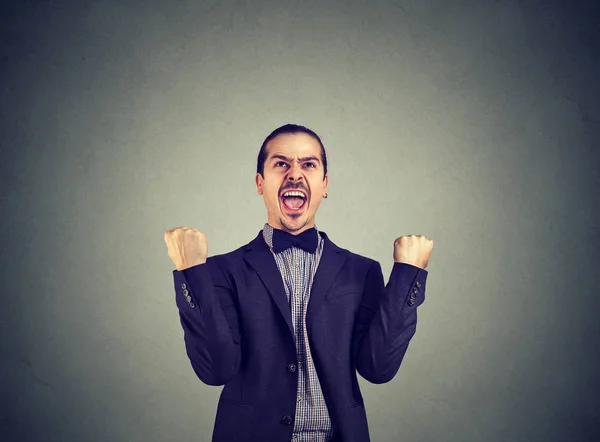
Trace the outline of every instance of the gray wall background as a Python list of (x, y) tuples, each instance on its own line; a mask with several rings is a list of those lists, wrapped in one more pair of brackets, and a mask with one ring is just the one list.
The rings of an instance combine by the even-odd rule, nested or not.
[(258, 146), (270, 131), (288, 121), (307, 125), (322, 135), (330, 161), (329, 195), (317, 215), (317, 226), (343, 247), (381, 261), (386, 280), (392, 268), (392, 241), (401, 234), (424, 234), (434, 239), (426, 303), (420, 308), (417, 332), (397, 377), (387, 385), (371, 385), (361, 379), (373, 441), (600, 441), (598, 280), (599, 248), (600, 35), (598, 2), (433, 0), (317, 2), (161, 1), (6, 1), (2, 8), (0, 52), (1, 249), (0, 440), (5, 441), (209, 441), (220, 388), (203, 385), (195, 376), (185, 353), (163, 232), (176, 225), (195, 227), (207, 233), (210, 255), (228, 252), (253, 239), (266, 220), (266, 210), (253, 182)]

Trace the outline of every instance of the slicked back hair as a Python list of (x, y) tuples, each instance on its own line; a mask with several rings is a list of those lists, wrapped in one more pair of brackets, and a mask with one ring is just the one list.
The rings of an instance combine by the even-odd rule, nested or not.
[(267, 143), (279, 135), (284, 134), (294, 134), (303, 133), (312, 137), (318, 141), (321, 148), (321, 159), (324, 169), (324, 173), (323, 180), (327, 172), (327, 161), (325, 149), (319, 136), (313, 131), (304, 126), (293, 124), (286, 124), (276, 129), (270, 134), (267, 137), (262, 144), (257, 159), (257, 173), (264, 177), (264, 165), (267, 158)]

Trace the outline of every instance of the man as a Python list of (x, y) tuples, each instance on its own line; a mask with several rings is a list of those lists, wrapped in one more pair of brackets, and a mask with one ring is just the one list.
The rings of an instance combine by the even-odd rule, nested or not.
[(188, 357), (199, 379), (209, 385), (224, 385), (219, 401), (212, 442), (369, 442), (366, 414), (355, 371), (372, 383), (386, 383), (395, 376), (416, 328), (416, 308), (423, 303), (428, 262), (433, 246), (433, 240), (419, 235), (401, 236), (394, 241), (394, 263), (389, 283), (385, 287), (380, 263), (338, 247), (324, 232), (316, 230), (315, 215), (322, 199), (327, 197), (328, 174), (325, 149), (319, 137), (304, 126), (284, 125), (266, 137), (258, 156), (256, 179), (257, 193), (263, 197), (267, 210), (267, 222), (254, 240), (230, 253), (208, 257), (207, 236), (197, 230), (179, 226), (164, 233), (169, 254), (176, 267), (174, 277), (177, 303)]

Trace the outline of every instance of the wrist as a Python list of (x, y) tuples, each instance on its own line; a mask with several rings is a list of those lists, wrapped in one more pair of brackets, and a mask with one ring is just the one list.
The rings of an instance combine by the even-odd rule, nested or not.
[(415, 261), (405, 260), (395, 259), (393, 263), (406, 264), (416, 267), (417, 267), (421, 269), (425, 269), (425, 265), (424, 267), (422, 263), (413, 262)]
[(177, 266), (177, 270), (180, 271), (186, 270), (186, 269), (197, 266), (198, 265), (205, 264), (207, 259), (205, 258), (201, 259), (199, 259), (189, 263), (185, 263), (180, 265), (181, 266)]

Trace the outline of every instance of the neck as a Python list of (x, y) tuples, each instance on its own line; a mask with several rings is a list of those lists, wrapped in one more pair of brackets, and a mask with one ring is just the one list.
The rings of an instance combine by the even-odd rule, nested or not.
[(309, 223), (295, 230), (288, 228), (281, 223), (275, 223), (268, 221), (267, 224), (273, 228), (276, 229), (289, 233), (292, 235), (298, 235), (309, 229), (314, 228), (316, 228), (314, 222)]

